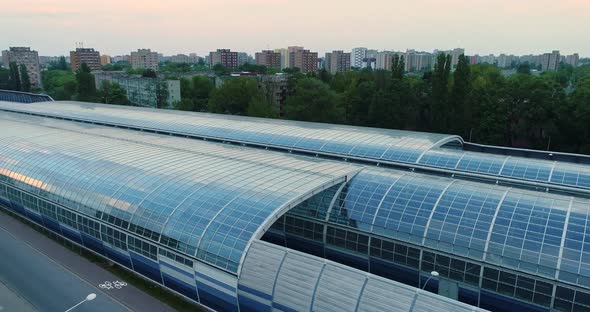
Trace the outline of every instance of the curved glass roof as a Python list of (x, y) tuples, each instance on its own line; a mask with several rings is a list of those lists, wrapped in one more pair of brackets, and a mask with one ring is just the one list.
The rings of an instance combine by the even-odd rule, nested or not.
[(543, 182), (568, 186), (590, 189), (590, 166), (586, 165), (556, 161), (490, 154), (450, 149), (435, 148), (426, 152), (418, 163), (429, 166), (476, 173), (494, 175), (510, 178), (515, 178), (539, 182)]
[(76, 102), (56, 102), (25, 105), (0, 101), (0, 109), (91, 122), (187, 135), (288, 149), (381, 162), (393, 162), (420, 165), (454, 171), (501, 177), (585, 189), (590, 189), (590, 166), (574, 163), (476, 152), (439, 147), (448, 143), (459, 144), (463, 142), (459, 136), (336, 125), (199, 113)]
[(244, 263), (244, 269), (238, 279), (238, 294), (242, 309), (250, 311), (269, 311), (273, 310), (294, 311), (410, 311), (416, 312), (441, 311), (486, 311), (479, 308), (426, 291), (362, 271), (328, 260), (290, 249), (257, 240), (248, 251)]
[(359, 168), (342, 163), (226, 145), (144, 133), (18, 114), (4, 113), (0, 115), (0, 181), (12, 183), (20, 188), (163, 244), (215, 266), (236, 273), (242, 256), (249, 243), (256, 235), (260, 227), (267, 224), (280, 209), (324, 188), (343, 182), (347, 176), (355, 173)]
[(590, 199), (566, 196), (412, 173), (398, 172), (391, 170), (365, 169), (349, 181), (329, 213), (329, 222), (335, 223), (399, 240), (491, 263), (590, 287)]
[(80, 119), (86, 121), (91, 121), (124, 125), (171, 132), (271, 146), (347, 156), (410, 163), (416, 162), (424, 152), (436, 146), (452, 141), (462, 142), (459, 136), (349, 126), (255, 118), (225, 115), (148, 109), (145, 108), (58, 101), (47, 105), (30, 104), (25, 106), (6, 102), (0, 102), (0, 108), (17, 111)]
[(41, 102), (54, 101), (49, 95), (24, 92), (7, 90), (0, 90), (0, 101), (14, 102), (23, 103), (30, 103)]

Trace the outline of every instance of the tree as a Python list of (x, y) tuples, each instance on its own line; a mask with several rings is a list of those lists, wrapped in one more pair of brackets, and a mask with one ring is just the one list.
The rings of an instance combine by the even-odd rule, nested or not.
[(60, 56), (57, 61), (50, 62), (48, 66), (48, 70), (69, 70), (69, 67), (64, 56)]
[(169, 92), (168, 88), (168, 84), (166, 80), (160, 80), (156, 78), (157, 79), (153, 79), (156, 81), (156, 108), (165, 108), (169, 105), (173, 104), (175, 103), (168, 103)]
[(9, 82), (8, 87), (9, 85), (9, 90), (20, 91), (22, 89), (19, 72), (16, 62), (10, 62), (9, 65), (9, 72), (10, 70), (9, 78)]
[(451, 99), (449, 107), (449, 112), (452, 132), (461, 135), (465, 135), (469, 132), (471, 127), (474, 126), (472, 122), (471, 108), (467, 101), (469, 94), (471, 91), (471, 72), (467, 57), (460, 54), (457, 67), (453, 75), (453, 83), (451, 91)]
[(212, 69), (217, 76), (222, 76), (230, 73), (231, 71), (221, 64), (219, 63), (213, 66)]
[(32, 91), (31, 90), (31, 85), (30, 78), (28, 74), (26, 66), (23, 64), (21, 64), (20, 67), (20, 77), (21, 87), (21, 91), (28, 92)]
[(247, 115), (253, 117), (272, 118), (276, 118), (278, 115), (272, 105), (266, 101), (264, 97), (260, 95), (253, 96), (248, 104)]
[(81, 101), (90, 102), (94, 102), (96, 99), (96, 88), (94, 76), (90, 73), (92, 72), (86, 63), (82, 63), (80, 69), (76, 72), (77, 90), (77, 100)]
[(208, 104), (210, 96), (212, 92), (215, 88), (214, 84), (210, 78), (206, 76), (193, 76), (192, 81), (192, 99), (195, 111), (204, 111), (208, 109)]
[(237, 77), (235, 78), (229, 78), (225, 79), (221, 87), (213, 91), (209, 100), (209, 111), (219, 113), (226, 113), (243, 115), (247, 113), (248, 106), (253, 96), (261, 96), (258, 87), (256, 79), (251, 77)]
[(48, 70), (42, 72), (42, 83), (45, 90), (50, 96), (56, 100), (71, 100), (75, 95), (77, 91), (77, 83), (75, 74), (69, 70)]
[(392, 58), (392, 66), (391, 70), (393, 79), (397, 79), (401, 80), (403, 78), (405, 71), (405, 62), (403, 54), (402, 56), (395, 54)]
[(147, 78), (157, 78), (157, 76), (156, 72), (152, 69), (144, 69), (142, 73), (142, 77)]
[(0, 68), (0, 89), (8, 90), (9, 88), (10, 71), (6, 69), (2, 68)]
[(318, 79), (305, 77), (297, 80), (294, 92), (287, 100), (285, 106), (285, 116), (289, 119), (319, 122), (337, 122), (341, 120), (342, 110), (340, 106), (335, 92), (329, 89), (328, 85)]
[(531, 74), (531, 70), (530, 65), (528, 62), (520, 63), (517, 69), (517, 73), (520, 74), (524, 74), (528, 75)]
[(451, 56), (442, 53), (438, 55), (434, 70), (432, 77), (432, 105), (430, 110), (432, 123), (431, 129), (437, 132), (449, 132), (449, 118), (450, 114), (448, 103), (448, 83), (451, 67)]
[(127, 97), (126, 91), (117, 83), (112, 83), (109, 81), (103, 81), (99, 90), (98, 91), (98, 98), (101, 103), (109, 104), (126, 105), (130, 105), (130, 102)]

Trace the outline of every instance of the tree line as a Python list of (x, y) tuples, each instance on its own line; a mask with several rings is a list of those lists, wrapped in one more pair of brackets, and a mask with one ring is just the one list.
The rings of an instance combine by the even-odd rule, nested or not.
[(7, 69), (0, 68), (0, 89), (17, 91), (26, 92), (32, 92), (32, 85), (25, 65), (21, 64), (19, 67), (16, 62), (9, 62), (9, 68)]
[(393, 56), (391, 70), (370, 70), (350, 71), (333, 75), (324, 70), (306, 75), (291, 69), (287, 98), (281, 110), (267, 102), (263, 91), (254, 77), (227, 78), (221, 87), (215, 88), (210, 79), (203, 76), (196, 76), (191, 79), (181, 79), (182, 101), (178, 109), (276, 118), (280, 115), (285, 119), (453, 134), (461, 135), (464, 139), (476, 143), (590, 154), (590, 66), (574, 67), (562, 64), (558, 71), (532, 75), (528, 64), (521, 65), (515, 74), (506, 76), (496, 66), (485, 64), (470, 65), (466, 57), (460, 56), (457, 64), (453, 69), (451, 56), (442, 54), (437, 57), (434, 69), (421, 75), (406, 74), (403, 56)]

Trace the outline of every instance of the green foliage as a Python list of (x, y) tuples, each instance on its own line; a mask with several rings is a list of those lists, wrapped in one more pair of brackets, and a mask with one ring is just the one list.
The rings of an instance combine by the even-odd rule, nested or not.
[(10, 62), (9, 65), (9, 72), (10, 70), (9, 76), (9, 80), (8, 89), (11, 90), (17, 91), (21, 91), (22, 88), (20, 80), (19, 70), (17, 64), (14, 62)]
[(96, 101), (96, 88), (94, 76), (90, 73), (92, 72), (86, 63), (82, 63), (80, 69), (76, 72), (77, 90), (77, 95), (76, 99), (79, 101), (92, 102)]
[(101, 67), (101, 70), (106, 71), (127, 71), (131, 69), (131, 66), (129, 62), (124, 61), (120, 61), (120, 62), (113, 63), (105, 65)]
[(26, 66), (23, 64), (21, 64), (20, 67), (20, 77), (21, 87), (21, 91), (28, 92), (32, 91), (31, 90), (31, 84), (29, 76), (27, 70)]
[(142, 72), (142, 77), (147, 78), (157, 78), (157, 73), (152, 69), (144, 69)]
[(131, 104), (127, 97), (126, 91), (117, 83), (112, 83), (109, 81), (103, 81), (99, 90), (98, 91), (98, 98), (101, 103), (110, 104), (125, 105), (129, 105)]
[(160, 72), (181, 73), (185, 73), (193, 71), (193, 67), (191, 64), (187, 63), (178, 63), (166, 62), (160, 65)]
[(175, 104), (173, 103), (168, 103), (168, 97), (169, 95), (168, 86), (167, 82), (163, 80), (164, 81), (157, 81), (156, 86), (156, 107), (159, 108), (166, 108), (171, 104)]
[(437, 132), (449, 132), (450, 120), (451, 113), (450, 110), (448, 96), (449, 98), (448, 83), (451, 67), (451, 56), (440, 53), (437, 58), (432, 77), (432, 94), (431, 119), (432, 117), (431, 128)]
[(248, 104), (247, 113), (248, 116), (254, 117), (273, 118), (277, 118), (278, 116), (277, 112), (274, 109), (271, 104), (267, 102), (263, 96), (259, 94), (260, 95), (253, 96)]
[(49, 70), (42, 72), (42, 83), (45, 90), (50, 96), (56, 100), (72, 100), (75, 95), (77, 91), (77, 82), (75, 74), (69, 70)]
[(225, 67), (221, 64), (215, 64), (212, 68), (213, 72), (214, 70), (215, 75), (220, 76), (226, 75), (232, 72), (227, 68)]
[(220, 88), (213, 90), (208, 104), (209, 108), (209, 111), (217, 113), (224, 113), (245, 115), (247, 112), (249, 104), (253, 97), (257, 96), (261, 96), (256, 79), (251, 77), (236, 77), (234, 78), (227, 78)]
[(252, 64), (247, 63), (245, 64), (240, 66), (239, 69), (240, 71), (249, 72), (260, 74), (266, 74), (268, 73), (268, 69), (266, 66), (262, 65)]
[(70, 68), (68, 65), (64, 56), (60, 56), (57, 62), (50, 62), (48, 66), (48, 70), (70, 70)]
[(531, 74), (531, 71), (530, 64), (527, 62), (519, 64), (519, 65), (517, 69), (517, 73), (520, 74)]
[(287, 100), (285, 106), (285, 113), (287, 118), (296, 120), (320, 122), (338, 122), (342, 120), (342, 108), (339, 104), (339, 99), (335, 92), (329, 88), (329, 86), (318, 79), (314, 78), (303, 78), (296, 81), (295, 91)]
[(9, 89), (9, 85), (10, 71), (6, 69), (2, 68), (0, 68), (0, 89), (8, 90)]
[(471, 91), (471, 73), (468, 60), (463, 54), (459, 58), (457, 67), (453, 75), (453, 83), (451, 91), (449, 110), (451, 125), (450, 129), (454, 134), (466, 135), (465, 131), (470, 129), (473, 126), (471, 106), (468, 102), (468, 97)]

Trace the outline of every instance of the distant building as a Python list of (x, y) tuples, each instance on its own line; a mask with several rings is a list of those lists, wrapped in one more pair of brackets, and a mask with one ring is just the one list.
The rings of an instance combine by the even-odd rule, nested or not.
[(309, 51), (310, 50), (299, 49), (301, 47), (289, 47), (289, 49), (294, 48), (298, 49), (292, 49), (294, 51), (290, 53), (290, 68), (299, 68), (302, 73), (316, 72), (318, 68), (318, 53)]
[(275, 49), (274, 52), (279, 53), (280, 53), (281, 57), (281, 69), (289, 68), (289, 59), (290, 61), (288, 49), (284, 48), (280, 48), (282, 49)]
[(414, 50), (407, 50), (405, 56), (405, 70), (408, 72), (418, 72), (428, 70), (433, 67), (433, 54), (426, 52), (418, 52)]
[(103, 66), (111, 63), (111, 57), (108, 55), (102, 55), (100, 56), (101, 64), (102, 66), (103, 64)]
[(251, 56), (244, 52), (238, 52), (238, 66), (240, 66), (246, 64), (254, 64), (255, 61), (254, 60)]
[(261, 65), (265, 66), (269, 68), (276, 68), (280, 69), (281, 67), (281, 56), (280, 52), (275, 52), (271, 50), (264, 50), (255, 54), (255, 60), (257, 65)]
[(39, 56), (39, 63), (41, 67), (45, 67), (49, 65), (51, 63), (60, 61), (59, 60), (60, 56)]
[(375, 69), (376, 67), (376, 63), (378, 52), (379, 54), (378, 50), (370, 49), (366, 51), (366, 54), (364, 60), (363, 58), (364, 67)]
[(364, 61), (366, 57), (367, 53), (367, 48), (361, 47), (356, 47), (358, 48), (353, 48), (350, 54), (350, 61), (351, 67), (362, 68), (366, 66)]
[(500, 68), (505, 69), (513, 67), (513, 63), (516, 63), (516, 58), (514, 55), (510, 55), (502, 54), (497, 58), (497, 66)]
[(99, 89), (104, 81), (108, 81), (112, 83), (118, 83), (122, 88), (126, 90), (129, 101), (136, 106), (149, 107), (153, 108), (158, 107), (158, 90), (167, 90), (166, 104), (165, 107), (172, 107), (181, 100), (180, 89), (180, 80), (168, 80), (157, 78), (147, 78), (136, 75), (127, 75), (120, 72), (94, 72), (96, 88)]
[(209, 57), (209, 64), (211, 68), (217, 64), (220, 64), (226, 68), (233, 70), (237, 69), (239, 65), (238, 60), (238, 52), (233, 52), (229, 49), (218, 49), (214, 52), (210, 52)]
[(391, 70), (392, 64), (392, 60), (394, 55), (396, 55), (401, 56), (405, 54), (401, 52), (386, 51), (382, 51), (377, 53), (376, 64), (376, 69), (389, 70)]
[(199, 58), (196, 53), (190, 53), (189, 55), (181, 54), (179, 54), (171, 56), (165, 58), (167, 62), (168, 61), (172, 63), (185, 63), (194, 64), (198, 63), (199, 59)]
[(268, 103), (271, 103), (274, 107), (275, 111), (279, 114), (280, 117), (284, 116), (284, 106), (287, 98), (288, 88), (288, 74), (279, 73), (274, 75), (263, 75), (259, 76), (259, 88), (265, 96)]
[(80, 68), (82, 63), (85, 63), (89, 67), (91, 71), (98, 70), (101, 68), (101, 62), (100, 55), (99, 51), (96, 51), (92, 48), (76, 48), (76, 50), (70, 52), (70, 59), (72, 71), (76, 71)]
[(351, 67), (351, 58), (350, 53), (345, 53), (341, 50), (335, 50), (330, 53), (326, 53), (324, 61), (324, 66), (327, 71), (334, 74), (341, 72), (349, 71)]
[(115, 56), (111, 57), (111, 63), (124, 62), (129, 62), (129, 55), (122, 55), (120, 56)]
[(541, 70), (544, 71), (555, 71), (559, 68), (560, 58), (560, 52), (557, 50), (555, 50), (550, 53), (545, 53), (539, 56), (539, 62), (541, 66)]
[(577, 67), (579, 62), (579, 55), (580, 54), (576, 53), (572, 55), (567, 55), (565, 58), (565, 63), (574, 67)]
[(10, 47), (9, 50), (2, 51), (2, 62), (7, 69), (11, 62), (15, 62), (19, 67), (23, 64), (26, 68), (28, 76), (32, 86), (41, 86), (41, 82), (40, 65), (39, 59), (38, 52), (30, 49), (30, 47)]
[(130, 62), (133, 69), (150, 69), (156, 71), (159, 69), (159, 61), (157, 52), (153, 52), (149, 49), (139, 49), (135, 52), (130, 52)]

